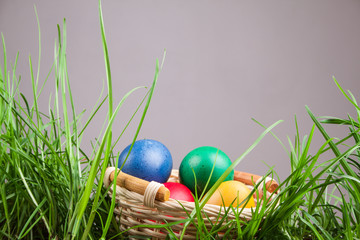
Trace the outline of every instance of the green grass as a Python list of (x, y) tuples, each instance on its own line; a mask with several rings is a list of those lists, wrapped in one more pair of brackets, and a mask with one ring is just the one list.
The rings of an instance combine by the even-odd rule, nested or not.
[[(111, 130), (117, 113), (128, 97), (135, 91), (144, 87), (136, 87), (127, 93), (117, 105), (113, 108), (111, 77), (110, 66), (100, 5), (100, 20), (107, 77), (108, 94), (104, 97), (100, 96), (97, 104), (87, 120), (82, 119), (83, 113), (77, 114), (75, 110), (67, 69), (66, 50), (66, 21), (62, 24), (62, 29), (58, 26), (59, 37), (55, 44), (53, 66), (47, 77), (55, 80), (55, 96), (53, 101), (49, 100), (49, 112), (45, 114), (39, 110), (38, 99), (44, 86), (39, 90), (39, 76), (41, 51), (40, 30), (39, 28), (39, 55), (37, 73), (34, 73), (31, 56), (29, 60), (33, 97), (32, 101), (28, 101), (18, 88), (20, 77), (16, 76), (16, 69), (17, 57), (10, 70), (6, 52), (5, 40), (2, 36), (4, 62), (0, 72), (1, 87), (0, 94), (1, 121), (0, 180), (1, 184), (0, 217), (0, 238), (17, 239), (104, 239), (116, 233), (117, 225), (113, 215), (109, 213), (114, 209), (114, 201), (107, 199), (107, 193), (102, 184), (105, 169), (109, 164), (110, 159), (114, 158), (112, 151), (114, 147)], [(104, 122), (105, 128), (99, 135), (99, 139), (94, 146), (93, 152), (89, 155), (81, 149), (81, 137), (94, 116), (107, 100), (108, 104), (108, 115)], [(143, 114), (133, 141), (135, 141), (145, 117), (160, 70), (159, 64), (157, 61), (153, 84), (146, 92), (143, 100), (148, 99), (144, 104), (142, 100), (134, 113), (135, 115), (143, 104)], [(85, 127), (81, 128), (81, 122), (85, 122)], [(130, 124), (131, 118), (126, 126)]]
[[(3, 63), (0, 67), (0, 202), (0, 239), (112, 239), (125, 238), (127, 233), (121, 232), (112, 212), (115, 206), (115, 195), (109, 196), (103, 185), (104, 172), (108, 166), (116, 164), (117, 156), (112, 152), (136, 114), (141, 114), (140, 120), (137, 124), (132, 143), (136, 141), (150, 104), (162, 65), (156, 61), (154, 78), (150, 87), (134, 87), (116, 104), (113, 100), (110, 62), (100, 1), (99, 2), (99, 19), (106, 74), (107, 94), (99, 93), (98, 100), (88, 118), (84, 120), (84, 112), (76, 113), (67, 70), (66, 47), (66, 21), (58, 29), (58, 38), (55, 42), (53, 64), (45, 79), (40, 80), (41, 39), (39, 19), (39, 56), (36, 68), (30, 55), (29, 60), (30, 76), (24, 79), (32, 84), (32, 98), (30, 102), (22, 93), (20, 87), (21, 76), (16, 75), (18, 53), (13, 61), (9, 60), (6, 50), (5, 39), (2, 34)], [(177, 223), (183, 223), (185, 228), (191, 224), (196, 224), (198, 239), (217, 239), (221, 232), (228, 239), (360, 239), (360, 149), (360, 108), (353, 94), (349, 91), (345, 91), (334, 77), (334, 82), (344, 96), (355, 109), (356, 117), (348, 115), (344, 119), (336, 117), (316, 117), (309, 107), (305, 107), (314, 124), (306, 136), (302, 136), (295, 117), (295, 139), (289, 138), (286, 144), (280, 141), (272, 130), (281, 120), (267, 127), (255, 121), (264, 131), (232, 165), (206, 194), (195, 198), (196, 210), (188, 213), (188, 218)], [(226, 212), (232, 211), (236, 213), (236, 219), (228, 219), (226, 214), (217, 218), (210, 230), (206, 228), (205, 223), (207, 216), (200, 214), (205, 203), (230, 171), (236, 167), (248, 153), (254, 150), (263, 137), (270, 134), (277, 139), (287, 153), (292, 171), (287, 178), (281, 181), (279, 195), (273, 195), (273, 200), (261, 199), (263, 205), (253, 209), (252, 219), (248, 221), (240, 217), (241, 209), (227, 208)], [(141, 89), (147, 89), (130, 119), (122, 120), (128, 122), (119, 137), (113, 138), (112, 125), (119, 110), (133, 92)], [(83, 134), (100, 108), (107, 107), (108, 111), (103, 127), (93, 145), (93, 151), (88, 154), (81, 149), (81, 140)], [(51, 80), (55, 82), (55, 89), (48, 102), (49, 108), (48, 112), (42, 112), (38, 106), (39, 98), (47, 82)], [(347, 129), (343, 136), (330, 136), (325, 129), (330, 124)], [(174, 223), (168, 223), (157, 227), (168, 227), (168, 239), (177, 239), (171, 228)], [(323, 144), (314, 147), (313, 139), (316, 134), (323, 136)], [(270, 168), (267, 175), (274, 177), (278, 175)], [(309, 149), (317, 149), (313, 153)]]

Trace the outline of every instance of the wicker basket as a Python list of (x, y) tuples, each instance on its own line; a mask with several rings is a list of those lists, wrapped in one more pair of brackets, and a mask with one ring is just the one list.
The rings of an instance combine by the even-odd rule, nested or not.
[[(120, 231), (128, 230), (127, 233), (133, 236), (145, 236), (154, 239), (165, 239), (168, 233), (165, 228), (149, 228), (139, 227), (128, 229), (139, 225), (158, 225), (166, 222), (169, 223), (179, 221), (185, 219), (195, 208), (194, 202), (179, 201), (171, 199), (163, 202), (155, 200), (155, 195), (161, 184), (153, 182), (147, 186), (144, 196), (122, 187), (116, 186), (116, 205), (114, 213), (118, 222), (120, 222)], [(206, 203), (201, 212), (208, 217), (204, 217), (205, 225), (210, 229), (213, 223), (219, 218), (219, 214), (224, 215), (226, 208)], [(195, 226), (189, 225), (186, 229), (183, 239), (196, 239), (196, 234), (197, 230)], [(107, 188), (111, 183), (110, 174), (116, 169), (110, 166), (106, 172), (104, 184)], [(250, 208), (244, 208), (239, 217), (245, 219), (251, 219), (252, 215)], [(171, 227), (178, 238), (182, 234), (183, 224), (176, 224)], [(179, 182), (177, 170), (173, 170), (168, 182)], [(235, 214), (230, 210), (227, 214), (227, 221), (235, 219)], [(270, 178), (265, 178), (260, 181), (275, 181)], [(109, 195), (111, 196), (113, 192), (113, 188), (109, 187)], [(254, 186), (246, 185), (252, 190)], [(271, 196), (271, 193), (267, 191), (267, 196)]]

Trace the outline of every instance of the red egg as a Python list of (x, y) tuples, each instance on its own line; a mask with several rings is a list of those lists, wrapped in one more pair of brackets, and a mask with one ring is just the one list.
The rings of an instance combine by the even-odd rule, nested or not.
[(168, 182), (164, 183), (164, 186), (169, 189), (170, 193), (170, 198), (177, 200), (181, 200), (190, 202), (194, 202), (194, 199), (192, 194), (190, 190), (184, 185), (180, 183), (171, 182)]

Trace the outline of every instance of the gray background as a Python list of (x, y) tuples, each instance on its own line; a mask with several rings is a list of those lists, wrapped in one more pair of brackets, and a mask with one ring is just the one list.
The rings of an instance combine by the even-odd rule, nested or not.
[[(150, 108), (139, 137), (156, 139), (164, 143), (170, 150), (174, 159), (174, 168), (178, 168), (183, 157), (194, 148), (206, 145), (219, 147), (233, 160), (240, 156), (262, 132), (262, 128), (250, 119), (254, 118), (267, 126), (278, 120), (285, 120), (274, 131), (287, 146), (287, 137), (293, 140), (296, 133), (294, 119), (296, 113), (301, 134), (305, 136), (310, 130), (312, 123), (305, 110), (307, 104), (317, 116), (326, 115), (344, 117), (349, 113), (354, 116), (354, 109), (341, 94), (332, 80), (333, 74), (345, 89), (350, 89), (358, 98), (360, 87), (359, 81), (360, 71), (360, 1), (341, 1), (335, 0), (277, 1), (172, 1), (159, 0), (155, 1), (103, 1), (103, 11), (112, 71), (115, 104), (119, 102), (126, 92), (137, 86), (150, 86), (153, 79), (156, 58), (161, 58), (166, 47), (167, 55)], [(40, 21), (42, 38), (41, 82), (46, 77), (53, 59), (53, 49), (57, 34), (56, 24), (61, 24), (64, 17), (67, 22), (68, 47), (67, 52), (69, 74), (77, 112), (87, 109), (83, 119), (87, 118), (101, 91), (105, 78), (105, 72), (99, 25), (98, 1), (38, 1), (0, 0), (0, 31), (4, 34), (9, 60), (13, 62), (17, 51), (20, 51), (18, 73), (22, 75), (21, 89), (28, 98), (32, 99), (28, 59), (30, 53), (36, 70), (38, 51), (38, 31), (33, 5), (36, 5)], [(289, 158), (279, 143), (269, 135), (237, 166), (238, 170), (264, 174), (271, 165), (283, 180), (289, 173)], [(119, 113), (114, 128), (114, 139), (118, 136), (146, 91), (140, 90), (131, 96)], [(90, 141), (99, 135), (106, 117), (107, 105), (95, 118), (82, 139), (82, 146), (90, 155), (91, 149)], [(134, 134), (139, 117), (137, 117), (116, 147), (117, 153), (129, 144)], [(42, 111), (48, 112), (49, 92), (54, 92), (52, 76), (40, 99)], [(342, 137), (346, 134), (344, 129), (327, 127), (332, 136)], [(316, 150), (323, 142), (317, 131), (312, 151)]]

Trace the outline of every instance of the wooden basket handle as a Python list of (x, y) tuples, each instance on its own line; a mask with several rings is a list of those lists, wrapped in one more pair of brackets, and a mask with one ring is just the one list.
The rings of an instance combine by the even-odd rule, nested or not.
[[(245, 172), (235, 171), (234, 172), (234, 180), (236, 180), (244, 183), (245, 184), (253, 186), (255, 184), (263, 178), (262, 176), (257, 175)], [(279, 186), (279, 184), (273, 179), (269, 178), (267, 181), (265, 178), (266, 183), (265, 186), (267, 191), (271, 193), (273, 193)]]
[[(119, 186), (127, 189), (127, 190), (131, 191), (144, 195), (146, 189), (150, 183), (151, 182), (136, 177), (125, 173), (121, 171), (119, 171), (117, 176), (116, 183)], [(170, 195), (170, 191), (165, 187), (161, 186), (157, 192), (155, 198), (156, 200), (164, 202), (165, 201), (169, 200)], [(114, 179), (115, 175), (115, 170), (110, 173), (109, 179), (111, 183)]]
[[(116, 183), (119, 186), (127, 189), (134, 192), (144, 195), (146, 189), (151, 182), (136, 177), (123, 172), (119, 171), (117, 176)], [(257, 175), (245, 172), (234, 171), (234, 179), (248, 185), (254, 185), (264, 177)], [(156, 194), (155, 199), (163, 202), (169, 200), (170, 195), (170, 191), (165, 187), (161, 186)], [(266, 183), (265, 186), (267, 191), (271, 193), (275, 191), (279, 185), (275, 180), (271, 179), (270, 178), (267, 182), (265, 178)], [(109, 181), (110, 183), (114, 180), (115, 170), (112, 170), (109, 176)]]

